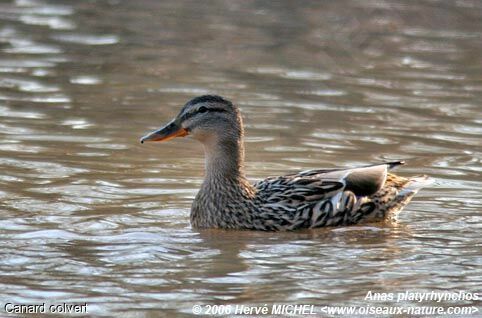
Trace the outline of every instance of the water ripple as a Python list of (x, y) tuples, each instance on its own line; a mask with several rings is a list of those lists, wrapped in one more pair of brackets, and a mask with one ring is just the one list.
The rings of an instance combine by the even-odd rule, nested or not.
[(52, 36), (52, 38), (61, 42), (73, 43), (77, 44), (90, 45), (110, 45), (115, 44), (119, 42), (119, 37), (115, 35), (107, 35), (97, 36), (85, 34), (59, 34)]

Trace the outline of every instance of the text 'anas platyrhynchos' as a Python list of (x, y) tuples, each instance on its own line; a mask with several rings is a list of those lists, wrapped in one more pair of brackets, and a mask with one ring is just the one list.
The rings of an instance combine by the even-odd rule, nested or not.
[(205, 156), (205, 179), (192, 205), (191, 214), (192, 227), (208, 228), (267, 230), (291, 230), (317, 227), (350, 225), (359, 223), (379, 221), (389, 217), (403, 208), (420, 188), (430, 183), (426, 176), (410, 178), (404, 178), (387, 172), (404, 162), (398, 161), (347, 169), (325, 169), (304, 171), (296, 174), (268, 178), (252, 185), (245, 177), (244, 164), (243, 124), (239, 109), (229, 101), (219, 96), (205, 95), (193, 99), (186, 103), (177, 116), (165, 126), (143, 137), (140, 141), (164, 141), (177, 137), (191, 136), (204, 144)]

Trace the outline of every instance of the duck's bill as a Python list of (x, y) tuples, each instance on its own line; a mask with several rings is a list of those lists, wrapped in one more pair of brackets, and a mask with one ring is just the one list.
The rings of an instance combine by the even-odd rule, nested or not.
[(146, 141), (166, 141), (172, 139), (176, 137), (183, 137), (187, 135), (188, 135), (188, 131), (185, 129), (181, 127), (174, 122), (172, 122), (157, 130), (152, 132), (141, 138), (141, 143), (144, 143)]

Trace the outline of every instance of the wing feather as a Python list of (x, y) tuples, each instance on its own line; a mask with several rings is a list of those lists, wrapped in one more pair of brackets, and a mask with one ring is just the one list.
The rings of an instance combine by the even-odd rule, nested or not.
[(309, 170), (296, 174), (291, 174), (279, 177), (273, 177), (260, 181), (254, 185), (257, 191), (257, 200), (263, 207), (264, 211), (268, 211), (265, 217), (270, 218), (276, 218), (280, 226), (291, 229), (346, 224), (354, 224), (374, 211), (374, 205), (368, 197), (380, 190), (385, 184), (387, 177), (387, 171), (404, 163), (400, 161), (349, 169), (327, 169)]

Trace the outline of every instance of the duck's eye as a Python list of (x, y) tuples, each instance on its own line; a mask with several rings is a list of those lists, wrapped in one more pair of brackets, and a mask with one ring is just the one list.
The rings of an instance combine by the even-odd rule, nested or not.
[(201, 106), (198, 110), (199, 113), (204, 113), (208, 111), (208, 110), (205, 106)]

